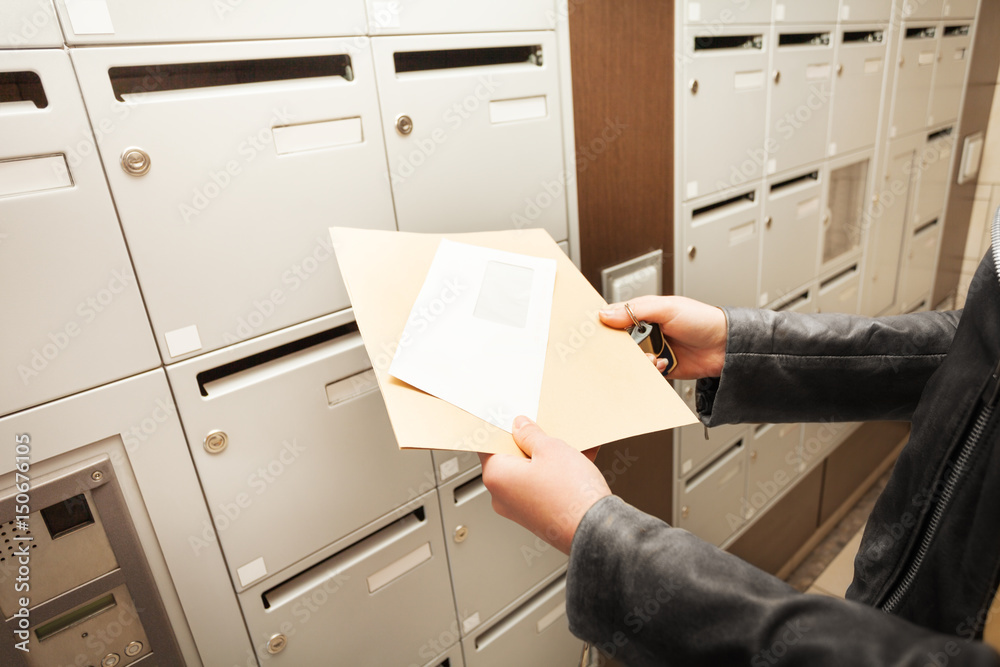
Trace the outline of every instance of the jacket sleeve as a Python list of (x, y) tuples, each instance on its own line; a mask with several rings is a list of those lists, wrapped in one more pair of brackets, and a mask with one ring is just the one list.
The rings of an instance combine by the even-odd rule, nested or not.
[(960, 637), (937, 634), (867, 606), (831, 597), (799, 593), (781, 581), (679, 529), (673, 528), (611, 496), (596, 503), (583, 518), (572, 543), (567, 583), (567, 609), (571, 632), (631, 667), (662, 665), (723, 667), (730, 665), (751, 666), (914, 666), (934, 665), (998, 667), (1000, 658), (989, 646)]
[(698, 414), (707, 426), (734, 423), (776, 423), (884, 420), (909, 420), (925, 384), (944, 359), (953, 338), (962, 311), (932, 312), (877, 318), (837, 314), (803, 314), (739, 308), (724, 309), (729, 322), (725, 361), (721, 377), (699, 380), (697, 400)]

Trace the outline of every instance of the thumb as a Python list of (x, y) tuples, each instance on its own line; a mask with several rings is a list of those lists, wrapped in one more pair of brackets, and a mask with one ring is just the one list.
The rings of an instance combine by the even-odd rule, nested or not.
[(544, 441), (547, 436), (543, 430), (534, 422), (526, 416), (520, 415), (514, 421), (512, 434), (515, 442), (525, 455), (531, 458), (536, 450)]

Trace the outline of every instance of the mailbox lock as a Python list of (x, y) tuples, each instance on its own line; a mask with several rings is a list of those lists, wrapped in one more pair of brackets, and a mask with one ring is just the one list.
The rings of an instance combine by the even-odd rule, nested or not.
[(268, 654), (275, 654), (279, 653), (287, 647), (287, 639), (285, 635), (280, 633), (272, 636), (268, 641), (266, 647)]
[(143, 647), (142, 643), (138, 641), (134, 641), (129, 643), (124, 650), (126, 656), (132, 657), (140, 653)]
[(781, 75), (780, 70), (775, 70), (773, 74), (773, 80), (776, 85), (780, 82)]
[(696, 256), (697, 251), (695, 245), (694, 247), (693, 245), (688, 247), (687, 252), (689, 259), (694, 260)]
[(463, 525), (460, 525), (455, 528), (453, 535), (454, 541), (458, 543), (464, 542), (468, 535), (468, 528)]
[(96, 482), (100, 482), (103, 478), (103, 472), (99, 471), (94, 471), (91, 475), (92, 480)]
[(407, 135), (411, 133), (413, 129), (413, 123), (411, 118), (406, 115), (400, 115), (396, 120), (395, 126), (398, 132), (403, 135)]
[(101, 667), (114, 667), (119, 664), (120, 660), (120, 656), (115, 653), (109, 653), (102, 659), (101, 663)]
[(690, 509), (689, 506), (683, 506), (681, 510), (681, 519), (685, 519), (689, 518), (690, 513)]
[(758, 452), (756, 450), (752, 450), (754, 451), (751, 451), (749, 457), (751, 462), (755, 462), (756, 461), (758, 456)]
[(899, 67), (903, 67), (905, 63), (905, 58), (902, 56), (900, 56), (899, 63)]
[(764, 225), (766, 229), (770, 229), (773, 221), (771, 216), (767, 216), (764, 220)]
[(838, 64), (837, 70), (836, 72), (838, 76), (842, 75), (844, 70), (844, 66), (842, 63)]
[(684, 394), (686, 398), (691, 399), (694, 395), (694, 388), (690, 386), (688, 386), (685, 390)]
[(218, 430), (214, 430), (208, 433), (204, 441), (204, 446), (207, 451), (212, 454), (216, 454), (225, 450), (228, 444), (228, 437), (225, 432)]
[(133, 176), (142, 176), (149, 172), (151, 162), (148, 154), (144, 151), (136, 147), (131, 147), (124, 150), (121, 157), (121, 165), (126, 174)]
[(692, 94), (697, 94), (699, 88), (699, 84), (697, 79), (691, 79), (689, 83), (689, 88)]

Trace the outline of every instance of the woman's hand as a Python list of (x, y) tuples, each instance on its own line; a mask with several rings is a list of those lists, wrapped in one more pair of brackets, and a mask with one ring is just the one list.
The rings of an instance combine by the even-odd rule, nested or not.
[[(628, 301), (629, 306), (637, 320), (658, 324), (663, 334), (677, 357), (677, 367), (668, 377), (678, 379), (694, 379), (720, 376), (725, 357), (727, 333), (727, 324), (725, 315), (721, 309), (689, 298), (677, 296), (644, 296)], [(634, 324), (622, 304), (613, 304), (600, 312), (601, 321), (607, 326), (623, 329)], [(655, 362), (661, 373), (665, 368), (665, 361), (661, 359)]]
[(549, 436), (527, 417), (520, 416), (515, 419), (513, 433), (516, 444), (527, 455), (527, 459), (505, 454), (481, 454), (484, 485), (491, 492), (493, 509), (499, 514), (518, 523), (561, 551), (568, 554), (576, 530), (585, 513), (596, 501), (612, 494), (605, 478), (592, 462), (591, 453), (596, 454), (596, 448), (584, 455), (564, 442)]

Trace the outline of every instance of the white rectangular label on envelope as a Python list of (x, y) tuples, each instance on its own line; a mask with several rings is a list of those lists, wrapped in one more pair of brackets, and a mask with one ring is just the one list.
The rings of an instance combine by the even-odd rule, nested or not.
[(556, 267), (554, 260), (442, 240), (404, 329), (388, 374), (414, 387), (450, 403), (510, 433), (514, 417), (521, 415), (537, 418), (551, 313)]

